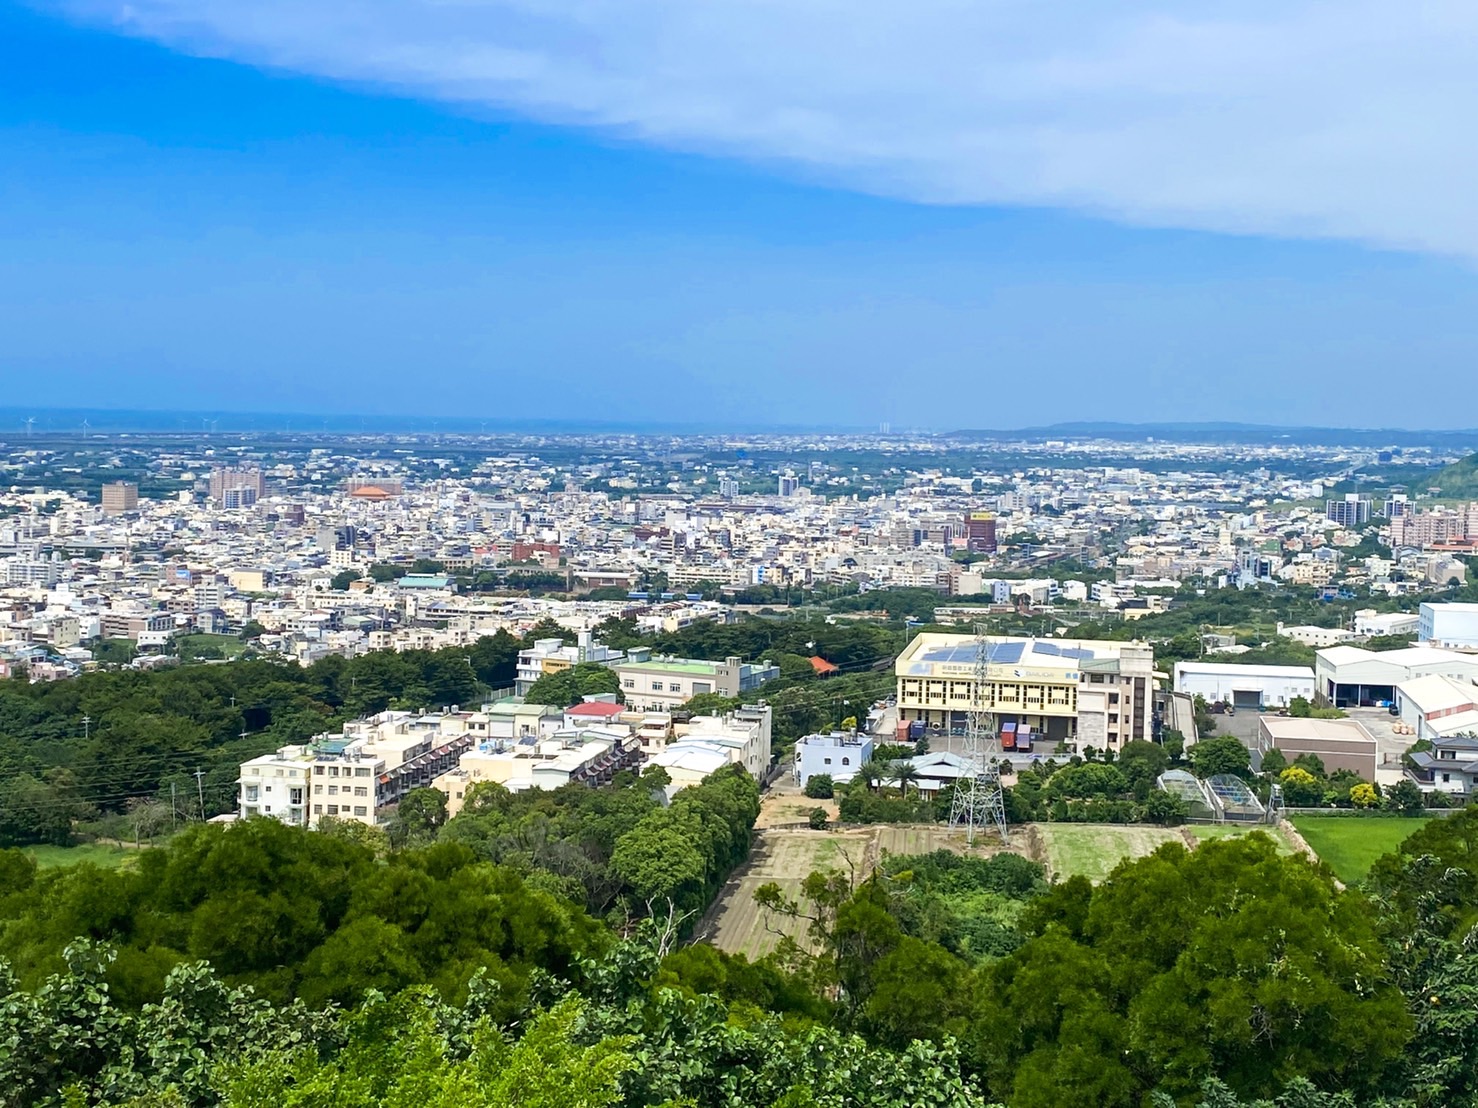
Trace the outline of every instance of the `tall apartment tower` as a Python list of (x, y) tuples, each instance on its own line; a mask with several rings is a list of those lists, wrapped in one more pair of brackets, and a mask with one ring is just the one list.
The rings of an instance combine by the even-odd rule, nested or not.
[(1372, 505), (1370, 498), (1363, 498), (1357, 493), (1349, 493), (1341, 500), (1327, 500), (1326, 505), (1326, 515), (1329, 520), (1344, 528), (1359, 526), (1370, 522)]
[(966, 525), (967, 550), (972, 552), (993, 553), (997, 552), (996, 518), (994, 513), (985, 511), (974, 511), (967, 516)]
[(210, 498), (217, 507), (250, 507), (264, 495), (264, 483), (261, 469), (242, 467), (215, 467), (210, 478)]
[(101, 492), (101, 507), (104, 515), (114, 515), (138, 510), (138, 487), (136, 483), (124, 481), (117, 481), (103, 484)]
[(787, 497), (794, 496), (797, 492), (800, 483), (798, 478), (793, 474), (788, 473), (778, 477), (778, 495), (781, 497)]

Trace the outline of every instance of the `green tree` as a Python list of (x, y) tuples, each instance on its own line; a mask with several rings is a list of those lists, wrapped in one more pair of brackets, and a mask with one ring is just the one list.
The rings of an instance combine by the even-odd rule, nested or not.
[(834, 796), (835, 788), (833, 776), (829, 774), (815, 774), (808, 777), (803, 791), (805, 796), (816, 799), (829, 799)]
[(892, 779), (897, 785), (901, 796), (906, 796), (909, 784), (917, 784), (921, 777), (921, 773), (910, 762), (902, 761), (897, 761), (892, 764)]
[(1175, 826), (1184, 822), (1189, 813), (1186, 804), (1179, 796), (1156, 788), (1147, 797), (1144, 807), (1144, 818), (1149, 822), (1163, 826)]
[(1276, 776), (1288, 767), (1287, 758), (1280, 749), (1271, 748), (1263, 752), (1261, 759), (1261, 770), (1265, 775)]
[(524, 698), (526, 703), (568, 707), (580, 702), (584, 697), (615, 694), (619, 700), (621, 694), (619, 677), (614, 671), (599, 663), (585, 662), (561, 671), (541, 675), (532, 685)]
[(419, 843), (432, 841), (447, 819), (447, 797), (441, 790), (429, 786), (410, 790), (396, 807), (395, 821), (401, 843)]
[(330, 586), (334, 591), (347, 591), (352, 583), (361, 579), (361, 574), (355, 569), (345, 569), (331, 577)]
[(664, 809), (652, 813), (617, 841), (611, 859), (613, 869), (629, 884), (638, 900), (656, 905), (669, 901), (678, 906), (693, 905), (701, 895), (706, 866), (697, 844), (700, 840), (699, 827), (690, 815)]
[(1294, 764), (1278, 775), (1283, 790), (1285, 802), (1291, 807), (1313, 807), (1322, 806), (1325, 790), (1323, 783), (1307, 770)]
[(1220, 738), (1204, 739), (1189, 749), (1189, 757), (1192, 768), (1197, 775), (1204, 778), (1220, 774), (1227, 774), (1247, 779), (1251, 777), (1249, 752), (1239, 739), (1231, 736), (1225, 736)]
[(1170, 766), (1170, 757), (1161, 745), (1143, 740), (1133, 740), (1123, 745), (1119, 753), (1117, 765), (1131, 789), (1149, 788)]
[(971, 1025), (971, 1039), (994, 1093), (1017, 1108), (1138, 1105), (1157, 1087), (1173, 1097), (1190, 1097), (1209, 1076), (1219, 1078), (1241, 1096), (1273, 1096), (1287, 1074), (1303, 1074), (1318, 1085), (1368, 1093), (1399, 1058), (1411, 1028), (1402, 997), (1384, 976), (1384, 955), (1368, 903), (1358, 893), (1337, 891), (1329, 875), (1301, 859), (1281, 857), (1266, 835), (1205, 843), (1192, 853), (1173, 843), (1119, 869), (1097, 888), (1082, 883), (1058, 888), (1029, 911), (1030, 940), (991, 970)]
[(1386, 806), (1408, 818), (1424, 815), (1425, 809), (1422, 792), (1419, 786), (1407, 779), (1403, 779), (1386, 791)]
[(519, 639), (501, 627), (494, 635), (479, 638), (470, 649), (469, 656), (471, 666), (478, 680), (495, 689), (511, 686), (516, 677), (517, 657), (522, 645)]
[(1070, 798), (1115, 797), (1128, 791), (1129, 783), (1124, 774), (1117, 766), (1098, 763), (1085, 763), (1081, 765), (1063, 767), (1052, 775), (1047, 784), (1045, 794), (1049, 799)]

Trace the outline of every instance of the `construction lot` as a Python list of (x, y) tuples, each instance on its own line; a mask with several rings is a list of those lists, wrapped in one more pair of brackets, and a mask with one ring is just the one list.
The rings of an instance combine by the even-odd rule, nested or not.
[[(873, 873), (884, 851), (891, 854), (920, 854), (942, 849), (966, 853), (964, 834), (940, 825), (871, 825), (863, 827), (823, 831), (795, 828), (757, 829), (749, 861), (733, 874), (695, 933), (723, 950), (758, 958), (776, 949), (782, 933), (804, 941), (806, 921), (770, 919), (769, 926), (754, 899), (755, 892), (769, 881), (778, 884), (788, 898), (798, 898), (802, 881), (813, 871), (833, 870), (851, 874), (858, 883)], [(1001, 849), (998, 838), (982, 835), (971, 852), (984, 857)]]
[(1293, 851), (1293, 844), (1276, 828), (1231, 825), (1167, 828), (1142, 825), (1047, 823), (1012, 827), (1010, 844), (1004, 847), (994, 834), (981, 834), (973, 847), (967, 847), (963, 833), (940, 825), (873, 825), (821, 831), (792, 827), (758, 828), (749, 861), (734, 873), (696, 931), (696, 936), (726, 951), (756, 959), (776, 949), (783, 933), (805, 943), (806, 920), (768, 919), (753, 898), (760, 887), (774, 881), (788, 898), (798, 898), (803, 880), (812, 872), (832, 870), (852, 875), (854, 883), (867, 879), (884, 854), (915, 855), (942, 849), (985, 857), (1006, 849), (1040, 862), (1055, 882), (1081, 875), (1096, 883), (1105, 879), (1121, 862), (1146, 856), (1167, 843), (1177, 843), (1193, 850), (1201, 841), (1260, 830), (1272, 836), (1281, 854)]

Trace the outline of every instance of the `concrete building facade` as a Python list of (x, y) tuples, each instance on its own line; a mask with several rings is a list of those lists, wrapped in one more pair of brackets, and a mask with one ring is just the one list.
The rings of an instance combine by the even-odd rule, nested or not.
[[(1109, 641), (991, 637), (986, 640), (987, 662), (982, 706), (993, 713), (998, 726), (1008, 721), (1048, 739), (1070, 740), (1099, 749), (1118, 749), (1124, 742), (1153, 737), (1153, 649), (1144, 643)], [(974, 702), (977, 644), (974, 636), (921, 632), (896, 661), (897, 699), (900, 722), (922, 721), (936, 731), (963, 732)]]
[(1478, 657), (1426, 646), (1376, 652), (1353, 646), (1344, 645), (1316, 651), (1315, 675), (1317, 691), (1336, 707), (1384, 705), (1394, 703), (1397, 686), (1423, 676), (1443, 675), (1462, 683), (1478, 683)]
[(1310, 666), (1245, 665), (1231, 662), (1177, 661), (1173, 669), (1173, 690), (1193, 696), (1200, 695), (1210, 703), (1223, 702), (1235, 707), (1256, 710), (1271, 707), (1285, 707), (1297, 696), (1312, 700), (1315, 694), (1315, 672)]
[(720, 662), (653, 656), (647, 648), (636, 648), (629, 652), (625, 661), (611, 667), (618, 674), (625, 703), (635, 711), (671, 711), (696, 695), (713, 693), (727, 697), (739, 697), (753, 691), (766, 682), (779, 677), (779, 668), (766, 661), (747, 663), (737, 657), (730, 657)]
[(104, 515), (115, 515), (138, 510), (138, 485), (132, 482), (118, 481), (103, 484), (101, 491), (101, 509)]
[(860, 767), (872, 757), (874, 746), (871, 736), (844, 732), (803, 736), (795, 745), (792, 766), (793, 779), (803, 788), (811, 777), (822, 774), (830, 775), (838, 784), (847, 783), (854, 779)]
[(1424, 602), (1419, 605), (1417, 638), (1421, 643), (1442, 648), (1478, 649), (1478, 603), (1438, 602)]
[(1357, 720), (1300, 718), (1265, 715), (1260, 718), (1256, 743), (1260, 753), (1278, 749), (1290, 763), (1303, 754), (1316, 755), (1330, 774), (1341, 769), (1354, 771), (1365, 781), (1374, 782), (1379, 759), (1378, 743)]

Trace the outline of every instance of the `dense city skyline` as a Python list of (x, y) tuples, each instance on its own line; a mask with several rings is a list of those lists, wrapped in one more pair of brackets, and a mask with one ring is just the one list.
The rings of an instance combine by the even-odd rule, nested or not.
[[(315, 50), (347, 16), (325, 7), (316, 31), (267, 6), (253, 46), (223, 6), (150, 3), (119, 9), (83, 4), (0, 5), (0, 335), (0, 356), (13, 404), (300, 411), (426, 417), (467, 409), (506, 419), (774, 425), (1036, 427), (1065, 419), (1182, 420), (1201, 415), (1258, 422), (1358, 426), (1387, 421), (1454, 427), (1471, 421), (1457, 407), (1375, 420), (1371, 406), (1393, 376), (1464, 374), (1478, 350), (1478, 292), (1461, 221), (1444, 220), (1441, 195), (1399, 206), (1377, 122), (1317, 134), (1318, 110), (1290, 100), (1306, 134), (1282, 135), (1319, 164), (1282, 209), (1251, 196), (1244, 177), (1224, 174), (1218, 204), (1148, 193), (1174, 166), (1159, 148), (1130, 177), (1139, 191), (1112, 196), (1102, 180), (1050, 189), (1051, 168), (1010, 163), (1018, 188), (968, 163), (923, 159), (932, 170), (909, 177), (896, 150), (883, 150), (874, 174), (820, 143), (814, 161), (708, 134), (689, 139), (513, 97), (460, 96), (445, 84), (446, 55), (428, 48), (426, 81), (339, 64)], [(842, 136), (867, 136), (854, 111), (835, 107), (836, 74), (790, 85), (801, 108), (814, 96)], [(1105, 99), (1101, 127), (1078, 128), (1091, 152), (1114, 127), (1133, 133), (1134, 108), (1120, 95)], [(904, 65), (896, 76), (905, 110), (921, 114), (947, 94)], [(710, 102), (762, 125), (783, 111), (724, 85)], [(562, 66), (568, 37), (557, 20), (518, 30)], [(1268, 150), (1278, 135), (1234, 147), (1272, 181), (1289, 167)], [(1208, 145), (1245, 133), (1208, 108), (1198, 117)], [(1072, 131), (1082, 114), (1047, 96), (1031, 108)], [(964, 101), (961, 110), (988, 132), (1000, 104)], [(471, 46), (490, 46), (507, 27), (465, 27)], [(387, 24), (363, 15), (362, 42), (383, 44)], [(1206, 170), (1221, 164), (1203, 143), (1182, 156)], [(1420, 145), (1404, 150), (1412, 167), (1437, 164)], [(631, 60), (593, 27), (591, 46)], [(919, 23), (935, 39), (943, 16), (931, 8)], [(1146, 116), (1165, 121), (1166, 103), (1149, 99)], [(460, 19), (492, 9), (459, 5)]]

